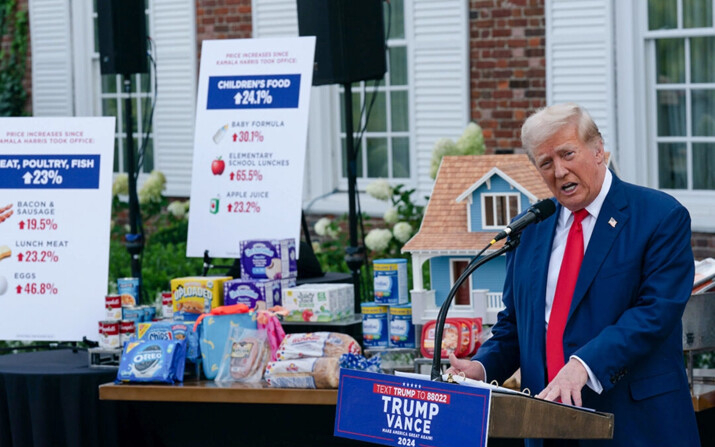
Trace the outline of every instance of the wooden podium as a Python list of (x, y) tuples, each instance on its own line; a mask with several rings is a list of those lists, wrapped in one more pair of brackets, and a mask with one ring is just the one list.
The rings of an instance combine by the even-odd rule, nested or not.
[[(489, 432), (489, 437), (500, 438), (550, 438), (573, 439), (609, 439), (613, 437), (614, 418), (612, 414), (589, 411), (545, 401), (524, 395), (493, 392), (492, 396)], [(218, 385), (212, 381), (188, 381), (183, 384), (173, 385), (156, 385), (106, 384), (99, 387), (99, 396), (101, 400), (160, 402), (184, 402), (307, 405), (337, 405), (337, 390), (279, 389), (268, 387), (266, 383), (256, 384), (242, 384)], [(334, 421), (330, 420), (326, 424), (332, 425)]]
[(492, 396), (489, 429), (489, 437), (500, 438), (542, 438), (565, 439), (609, 439), (613, 438), (614, 418), (613, 414), (590, 411), (564, 405), (556, 404), (524, 395), (493, 392)]

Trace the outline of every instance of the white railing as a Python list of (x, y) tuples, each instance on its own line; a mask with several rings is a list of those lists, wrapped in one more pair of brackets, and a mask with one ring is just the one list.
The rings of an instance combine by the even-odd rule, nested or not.
[(497, 315), (504, 307), (502, 300), (502, 292), (488, 292), (486, 295), (486, 312), (483, 323), (486, 324), (495, 324), (497, 320)]

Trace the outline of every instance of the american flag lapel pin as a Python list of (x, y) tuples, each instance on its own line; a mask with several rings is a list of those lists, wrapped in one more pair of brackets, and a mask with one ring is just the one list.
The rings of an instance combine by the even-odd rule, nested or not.
[(612, 216), (608, 222), (608, 224), (615, 228), (617, 222)]

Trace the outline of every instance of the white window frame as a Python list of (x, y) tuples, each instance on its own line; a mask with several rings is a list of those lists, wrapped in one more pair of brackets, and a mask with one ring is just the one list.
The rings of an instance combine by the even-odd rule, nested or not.
[[(482, 229), (487, 230), (499, 230), (505, 228), (512, 219), (521, 212), (521, 206), (520, 193), (511, 193), (504, 192), (500, 193), (484, 193), (480, 194), (481, 206), (481, 211)], [(485, 203), (487, 197), (497, 198), (498, 197), (507, 197), (507, 206), (506, 210), (507, 214), (506, 219), (507, 224), (503, 225), (487, 225), (485, 210), (486, 210)], [(515, 197), (517, 201), (517, 213), (513, 216), (509, 214), (509, 197)], [(496, 207), (493, 207), (493, 214), (494, 222), (497, 222), (497, 214)]]
[[(451, 308), (465, 310), (470, 310), (474, 308), (473, 293), (472, 295), (473, 286), (472, 282), (473, 272), (462, 285), (468, 284), (469, 294), (468, 292), (469, 304), (467, 305), (460, 305), (456, 304), (456, 299), (451, 304)], [(454, 287), (455, 279), (455, 264), (458, 262), (466, 262), (467, 266), (471, 260), (470, 258), (450, 258), (449, 261), (449, 276), (450, 290)]]
[[(654, 48), (649, 48), (647, 40), (670, 33), (675, 37), (687, 35), (697, 36), (702, 30), (648, 31), (647, 1), (623, 2), (614, 2), (616, 26), (615, 50), (618, 82), (617, 87), (618, 145), (620, 149), (618, 159), (621, 171), (625, 180), (658, 189), (658, 177), (656, 105), (653, 96), (655, 81), (655, 73)], [(711, 232), (715, 231), (715, 191), (689, 190), (664, 190), (683, 204), (690, 212), (693, 231)]]

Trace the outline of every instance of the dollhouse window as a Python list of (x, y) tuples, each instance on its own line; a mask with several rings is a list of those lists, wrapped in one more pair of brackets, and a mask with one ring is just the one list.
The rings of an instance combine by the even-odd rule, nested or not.
[(485, 229), (492, 229), (505, 227), (513, 218), (519, 214), (520, 210), (518, 194), (482, 194), (482, 227)]

